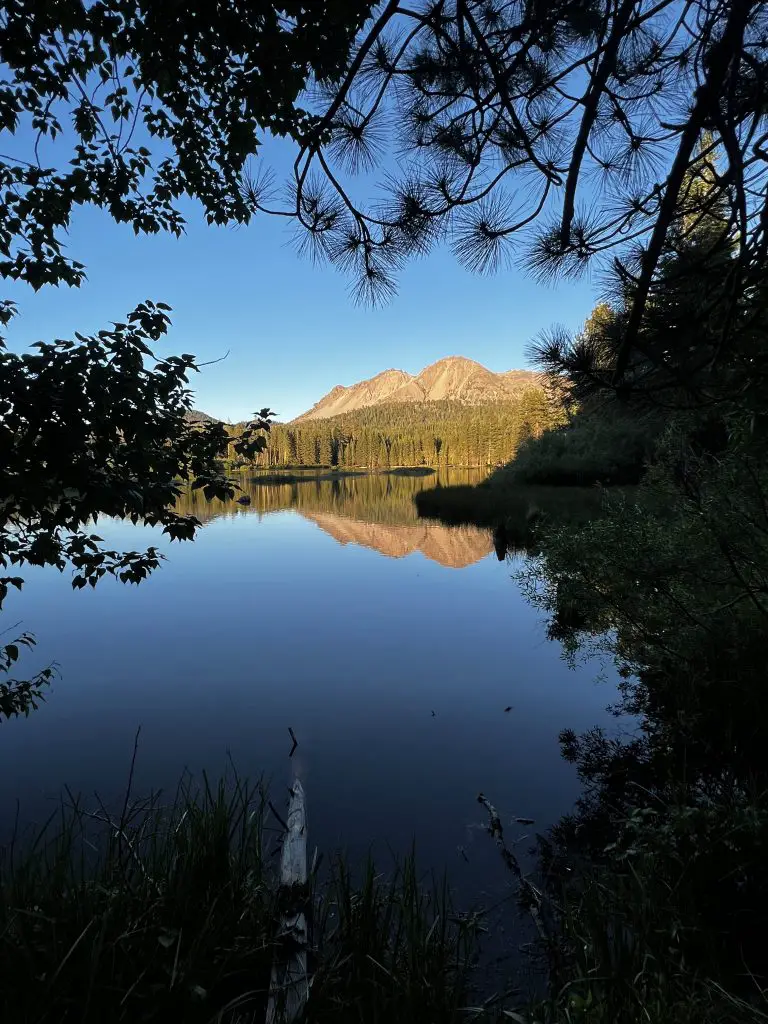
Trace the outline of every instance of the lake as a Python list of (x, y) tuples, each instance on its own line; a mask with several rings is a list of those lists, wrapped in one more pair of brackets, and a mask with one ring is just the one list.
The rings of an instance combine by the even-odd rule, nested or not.
[[(151, 529), (101, 521), (96, 530), (112, 546), (133, 549), (157, 543), (168, 557), (160, 570), (137, 588), (106, 580), (96, 590), (72, 591), (69, 574), (30, 569), (24, 593), (7, 597), (5, 620), (37, 634), (38, 648), (21, 663), (20, 674), (56, 660), (60, 674), (46, 703), (32, 716), (0, 725), (0, 810), (7, 835), (19, 800), (21, 821), (41, 821), (54, 809), (63, 787), (117, 801), (125, 788), (136, 731), (141, 727), (134, 791), (173, 787), (183, 769), (221, 774), (231, 760), (241, 774), (269, 776), (278, 806), (295, 769), (308, 792), (310, 846), (328, 852), (344, 847), (356, 859), (372, 849), (382, 863), (415, 845), (424, 868), (447, 869), (462, 900), (487, 899), (508, 884), (475, 797), (482, 789), (508, 820), (515, 815), (533, 818), (541, 832), (571, 807), (580, 790), (574, 769), (560, 758), (557, 736), (563, 727), (587, 728), (603, 720), (616, 691), (613, 670), (592, 660), (570, 670), (558, 644), (548, 641), (542, 616), (525, 601), (512, 577), (518, 563), (497, 560), (489, 532), (472, 527), (450, 527), (417, 518), (411, 498), (438, 478), (380, 474), (330, 480), (303, 479), (289, 484), (246, 483), (252, 505), (205, 503), (196, 491), (181, 507), (207, 521), (194, 543), (170, 545)], [(472, 474), (454, 472), (441, 482), (473, 482)], [(299, 742), (292, 760), (289, 726)]]

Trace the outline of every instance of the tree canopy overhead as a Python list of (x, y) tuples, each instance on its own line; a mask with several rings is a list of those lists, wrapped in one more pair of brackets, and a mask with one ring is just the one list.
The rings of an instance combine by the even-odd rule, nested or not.
[(0, 252), (0, 274), (39, 287), (46, 283), (80, 284), (86, 268), (62, 252), (62, 238), (75, 207), (90, 203), (103, 207), (116, 221), (131, 224), (137, 232), (181, 231), (184, 222), (174, 203), (184, 193), (199, 199), (210, 223), (247, 222), (254, 209), (238, 185), (247, 158), (255, 153), (265, 130), (301, 140), (317, 119), (296, 101), (310, 76), (332, 81), (342, 73), (353, 38), (371, 5), (360, 0), (329, 0), (321, 5), (305, 5), (289, 0), (277, 6), (240, 0), (186, 4), (153, 0), (59, 0), (55, 3), (13, 0), (0, 11)]
[[(747, 287), (755, 267), (764, 263), (768, 241), (765, 105), (768, 98), (768, 11), (765, 3), (747, 0), (437, 0), (411, 3), (390, 0), (367, 27), (341, 84), (320, 95), (319, 120), (304, 140), (295, 168), (293, 213), (305, 233), (301, 243), (356, 275), (358, 296), (369, 299), (391, 292), (403, 261), (446, 238), (460, 262), (472, 270), (490, 271), (515, 258), (543, 278), (581, 274), (595, 258), (613, 271), (614, 287), (631, 305), (616, 366), (617, 377), (625, 370), (647, 306), (653, 300), (668, 238), (683, 237), (720, 201), (728, 207), (723, 234), (737, 242), (738, 255), (728, 267), (732, 297)], [(351, 199), (347, 172), (376, 166), (388, 146), (397, 152), (401, 170), (383, 181), (379, 200), (362, 206)], [(690, 190), (681, 204), (681, 189), (705, 167), (713, 172), (707, 190)]]

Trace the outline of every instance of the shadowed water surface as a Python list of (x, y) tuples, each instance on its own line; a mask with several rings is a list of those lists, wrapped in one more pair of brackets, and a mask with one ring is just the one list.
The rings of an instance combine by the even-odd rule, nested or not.
[[(0, 808), (7, 833), (19, 798), (21, 820), (40, 820), (53, 810), (62, 786), (116, 800), (124, 789), (136, 729), (142, 727), (135, 790), (173, 786), (182, 770), (223, 772), (229, 755), (241, 773), (271, 775), (277, 792), (298, 769), (309, 795), (310, 844), (327, 851), (341, 845), (356, 857), (371, 847), (405, 852), (415, 838), (422, 865), (448, 871), (464, 899), (499, 891), (506, 883), (491, 842), (481, 831), (477, 791), (484, 790), (506, 816), (530, 816), (541, 831), (569, 809), (579, 790), (574, 771), (560, 757), (556, 737), (562, 727), (585, 728), (600, 720), (615, 691), (613, 675), (593, 661), (571, 670), (511, 578), (513, 566), (496, 558), (489, 532), (472, 527), (449, 527), (417, 519), (412, 500), (415, 491), (435, 485), (435, 478), (383, 475), (243, 485), (252, 504), (207, 505), (194, 494), (181, 506), (207, 522), (195, 543), (171, 546), (153, 530), (100, 522), (97, 530), (110, 544), (134, 549), (155, 542), (168, 556), (161, 570), (138, 588), (107, 581), (93, 591), (72, 592), (69, 576), (46, 570), (30, 571), (24, 593), (9, 599), (6, 619), (36, 633), (40, 644), (23, 669), (56, 659), (61, 673), (46, 704), (29, 718), (0, 726)], [(300, 744), (289, 763), (290, 725)], [(467, 474), (453, 474), (449, 482), (473, 482)]]

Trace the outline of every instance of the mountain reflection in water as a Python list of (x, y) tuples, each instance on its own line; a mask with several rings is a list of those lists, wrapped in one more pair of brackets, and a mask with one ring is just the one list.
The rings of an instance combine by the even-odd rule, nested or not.
[(351, 543), (376, 550), (387, 557), (400, 558), (419, 550), (428, 559), (447, 567), (462, 568), (475, 563), (488, 554), (492, 548), (492, 540), (488, 531), (469, 526), (451, 527), (431, 523), (418, 526), (400, 526), (365, 522), (349, 519), (330, 513), (311, 513), (306, 511), (301, 513), (342, 545)]
[(199, 491), (184, 493), (177, 503), (177, 512), (194, 515), (203, 522), (251, 514), (266, 515), (292, 509), (343, 545), (353, 544), (375, 550), (388, 557), (401, 558), (418, 551), (431, 560), (446, 567), (463, 568), (478, 562), (494, 549), (490, 531), (471, 526), (447, 526), (419, 518), (412, 498), (418, 491), (435, 486), (478, 482), (484, 475), (481, 471), (451, 470), (423, 476), (403, 476), (393, 473), (377, 473), (324, 478), (331, 474), (307, 473), (304, 480), (295, 479), (301, 474), (291, 473), (287, 483), (260, 483), (258, 477), (239, 477), (240, 497), (250, 498), (250, 504), (206, 502)]

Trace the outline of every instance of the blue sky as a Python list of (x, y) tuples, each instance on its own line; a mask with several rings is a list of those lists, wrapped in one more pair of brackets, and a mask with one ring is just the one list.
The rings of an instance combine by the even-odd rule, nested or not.
[[(36, 295), (26, 287), (5, 285), (4, 296), (17, 300), (20, 314), (8, 336), (14, 349), (38, 340), (93, 332), (121, 318), (140, 301), (149, 298), (171, 304), (173, 324), (162, 353), (193, 352), (202, 361), (228, 357), (195, 377), (196, 407), (224, 419), (237, 420), (268, 404), (285, 420), (305, 410), (336, 384), (348, 385), (392, 366), (415, 373), (440, 357), (458, 354), (474, 358), (495, 371), (523, 367), (525, 344), (542, 329), (560, 323), (575, 329), (587, 318), (597, 294), (589, 280), (542, 286), (516, 268), (489, 278), (464, 272), (447, 249), (411, 264), (401, 276), (398, 296), (382, 309), (357, 308), (347, 293), (349, 281), (333, 267), (315, 265), (296, 254), (290, 243), (290, 230), (282, 219), (259, 218), (246, 228), (208, 228), (197, 205), (184, 206), (189, 228), (180, 241), (168, 236), (136, 237), (128, 226), (119, 227), (96, 209), (77, 210), (69, 237), (70, 254), (88, 266), (88, 281), (81, 289), (47, 288)], [(260, 159), (285, 169), (285, 153), (280, 143), (269, 141), (263, 146)]]

